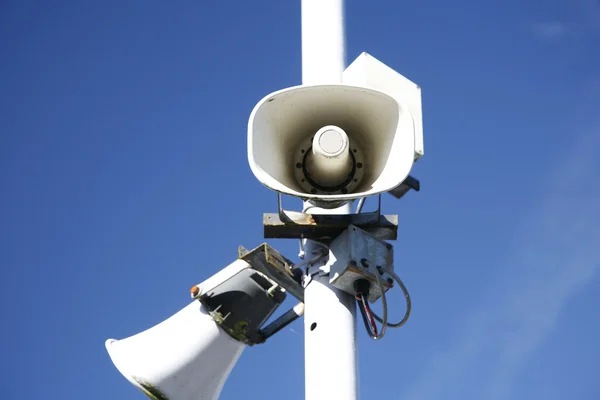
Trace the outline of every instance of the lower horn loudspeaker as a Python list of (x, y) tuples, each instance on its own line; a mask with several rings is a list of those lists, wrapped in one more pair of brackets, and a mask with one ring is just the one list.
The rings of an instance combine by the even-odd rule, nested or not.
[(217, 400), (224, 384), (246, 345), (261, 341), (255, 336), (262, 325), (285, 299), (285, 291), (265, 275), (251, 268), (249, 263), (238, 259), (208, 279), (192, 288), (192, 296), (196, 300), (162, 322), (140, 333), (121, 340), (110, 339), (105, 342), (106, 348), (115, 366), (128, 381), (150, 398), (156, 400)]
[(110, 339), (106, 341), (106, 348), (114, 364), (124, 377), (137, 388), (153, 400), (179, 399), (184, 400), (217, 400), (229, 374), (244, 349), (245, 344), (232, 338), (216, 324), (201, 302), (195, 301), (161, 323), (143, 332), (122, 340)]

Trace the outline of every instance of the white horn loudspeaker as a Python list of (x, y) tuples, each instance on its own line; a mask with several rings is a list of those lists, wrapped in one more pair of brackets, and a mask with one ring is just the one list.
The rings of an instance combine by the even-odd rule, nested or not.
[(106, 348), (115, 366), (125, 378), (148, 397), (155, 400), (216, 400), (220, 395), (223, 385), (246, 345), (260, 341), (257, 337), (251, 337), (285, 299), (285, 292), (263, 274), (253, 269), (246, 261), (238, 260), (192, 289), (192, 297), (196, 299), (171, 317), (149, 329), (130, 337), (120, 340), (110, 339), (106, 341)]
[[(274, 191), (308, 200), (325, 208), (333, 208), (344, 202), (389, 191), (399, 186), (407, 179), (414, 163), (422, 154), (421, 100), (419, 87), (377, 60), (365, 53), (345, 70), (343, 84), (292, 87), (269, 94), (259, 101), (252, 111), (248, 125), (248, 159), (252, 172), (261, 183)], [(385, 91), (381, 88), (392, 88)]]

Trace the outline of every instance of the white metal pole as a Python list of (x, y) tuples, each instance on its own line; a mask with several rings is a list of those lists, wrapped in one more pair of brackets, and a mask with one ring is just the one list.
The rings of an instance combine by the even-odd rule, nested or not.
[[(356, 307), (354, 297), (331, 286), (327, 275), (312, 280), (305, 290), (305, 399), (310, 400), (330, 400), (335, 399), (354, 400), (358, 398), (357, 360), (356, 347)], [(344, 0), (302, 0), (301, 6), (302, 30), (302, 80), (305, 85), (340, 83), (345, 66)], [(305, 203), (304, 210), (313, 214), (351, 214), (351, 202), (334, 210), (321, 209)], [(304, 244), (305, 257), (310, 258), (313, 252), (319, 249), (319, 245), (307, 240)]]
[(301, 6), (302, 50), (302, 78), (303, 84), (330, 84), (341, 83), (342, 74), (345, 68), (345, 45), (344, 22), (344, 0), (302, 0)]
[(356, 309), (354, 297), (329, 285), (329, 276), (314, 279), (305, 289), (305, 396), (305, 400), (330, 400), (334, 399), (353, 400), (358, 399), (358, 392), (355, 319)]

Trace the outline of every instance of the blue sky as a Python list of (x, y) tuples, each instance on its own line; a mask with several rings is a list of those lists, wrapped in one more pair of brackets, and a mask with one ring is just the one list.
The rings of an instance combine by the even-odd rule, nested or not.
[[(0, 389), (5, 399), (143, 399), (115, 369), (104, 348), (105, 338), (125, 338), (159, 322), (189, 303), (188, 289), (235, 260), (237, 246), (255, 247), (262, 242), (261, 213), (276, 210), (276, 195), (256, 182), (246, 162), (246, 123), (253, 105), (268, 92), (300, 83), (300, 10), (298, 1), (209, 2), (197, 1), (3, 1), (0, 6), (0, 301), (3, 317)], [(600, 4), (591, 0), (508, 1), (346, 1), (348, 62), (365, 50), (419, 84), (423, 92), (425, 155), (412, 172), (422, 181), (422, 191), (399, 201), (385, 197), (384, 212), (400, 214), (400, 239), (395, 243), (396, 267), (412, 293), (414, 308), (409, 324), (376, 343), (359, 330), (361, 393), (365, 399), (447, 400), (458, 399), (600, 399), (600, 324), (598, 318), (600, 293)], [(221, 399), (262, 398), (265, 390), (289, 400), (304, 399), (302, 322), (297, 322), (264, 345), (246, 349), (223, 390)], [(295, 260), (297, 242), (276, 240), (268, 242)], [(395, 293), (392, 314), (402, 315), (401, 295)]]

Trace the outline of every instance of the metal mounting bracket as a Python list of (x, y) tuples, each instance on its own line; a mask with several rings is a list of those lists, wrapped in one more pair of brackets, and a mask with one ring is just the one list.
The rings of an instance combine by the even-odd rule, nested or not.
[(397, 199), (402, 198), (408, 191), (413, 190), (419, 193), (420, 189), (420, 181), (415, 178), (409, 175), (400, 185), (393, 189), (388, 192)]
[(398, 220), (398, 215), (381, 215), (381, 195), (378, 195), (378, 206), (376, 211), (356, 214), (313, 214), (283, 210), (281, 194), (278, 192), (278, 213), (263, 213), (264, 238), (284, 238), (317, 240), (326, 243), (332, 241), (352, 224), (381, 240), (397, 240)]
[(293, 263), (267, 244), (264, 243), (252, 250), (248, 250), (240, 245), (238, 249), (238, 258), (247, 262), (256, 270), (266, 275), (290, 293), (301, 302), (288, 311), (263, 328), (258, 332), (260, 339), (256, 340), (256, 344), (263, 343), (269, 338), (300, 317), (304, 311), (304, 288), (293, 272)]
[(247, 262), (256, 270), (264, 274), (274, 281), (299, 300), (304, 303), (304, 289), (300, 281), (298, 281), (292, 270), (294, 263), (282, 255), (268, 244), (264, 243), (254, 249), (249, 251), (242, 246), (238, 247), (238, 258)]

